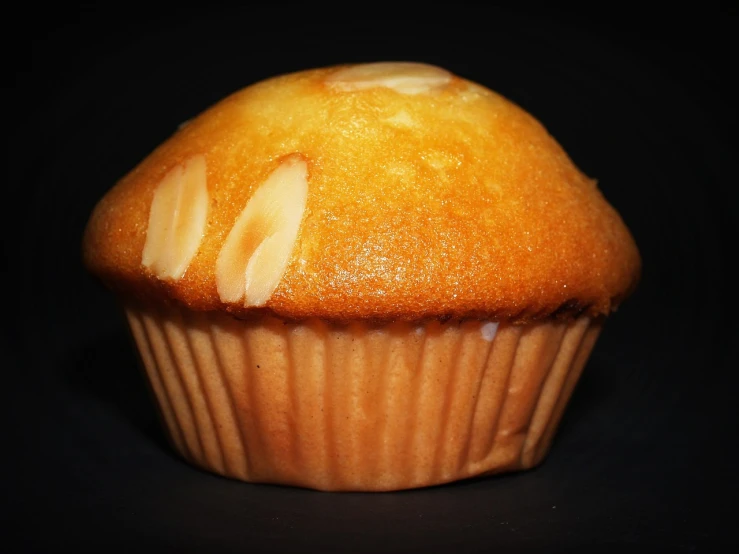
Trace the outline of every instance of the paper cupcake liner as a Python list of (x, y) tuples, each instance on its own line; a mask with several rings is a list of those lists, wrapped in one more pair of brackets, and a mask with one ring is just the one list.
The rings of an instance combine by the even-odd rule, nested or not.
[(222, 313), (196, 312), (177, 307), (145, 308), (130, 304), (125, 307), (128, 320), (167, 432), (175, 449), (189, 462), (219, 474), (247, 481), (277, 483), (326, 490), (396, 490), (433, 485), (484, 474), (528, 468), (540, 462), (548, 450), (558, 424), (600, 330), (601, 324), (584, 316), (571, 322), (547, 321), (521, 326), (475, 321), (415, 324), (398, 322), (379, 327), (359, 322), (344, 325), (314, 320), (291, 324), (272, 317), (246, 321)]

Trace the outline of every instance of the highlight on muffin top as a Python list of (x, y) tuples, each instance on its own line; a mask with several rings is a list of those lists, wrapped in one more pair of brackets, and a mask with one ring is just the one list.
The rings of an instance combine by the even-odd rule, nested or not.
[(270, 78), (233, 93), (191, 120), (130, 171), (98, 202), (85, 231), (83, 250), (85, 264), (111, 287), (124, 294), (177, 301), (193, 309), (227, 311), (240, 316), (266, 311), (285, 318), (415, 320), (431, 317), (474, 317), (521, 322), (556, 315), (607, 315), (634, 289), (640, 273), (639, 251), (621, 218), (590, 179), (576, 167), (559, 144), (533, 116), (495, 92), (436, 66), (409, 62), (384, 62), (318, 68)]

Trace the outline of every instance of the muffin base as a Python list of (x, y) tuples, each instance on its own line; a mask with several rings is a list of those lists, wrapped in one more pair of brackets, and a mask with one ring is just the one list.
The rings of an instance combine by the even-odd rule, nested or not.
[(562, 415), (603, 324), (586, 316), (567, 322), (552, 319), (521, 326), (475, 320), (374, 325), (362, 322), (335, 324), (315, 319), (292, 323), (271, 317), (242, 321), (224, 313), (192, 311), (178, 306), (143, 307), (130, 302), (123, 307), (172, 446), (190, 463), (218, 474), (246, 481), (284, 484), (329, 491), (386, 491), (423, 487), (486, 474), (525, 469), (540, 463), (548, 451)]

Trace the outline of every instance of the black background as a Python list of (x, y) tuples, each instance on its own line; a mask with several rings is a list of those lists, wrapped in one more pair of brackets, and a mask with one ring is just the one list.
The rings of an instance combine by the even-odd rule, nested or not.
[[(5, 22), (20, 38), (6, 49), (5, 133), (10, 145), (5, 166), (2, 268), (6, 289), (3, 324), (5, 395), (3, 525), (22, 551), (368, 552), (379, 551), (701, 551), (712, 545), (737, 543), (737, 371), (736, 276), (728, 270), (736, 253), (736, 97), (728, 82), (736, 70), (737, 13), (708, 5), (650, 15), (605, 4), (601, 13), (452, 4), (427, 5), (401, 16), (396, 6), (337, 4), (334, 13), (304, 5), (222, 8), (215, 4), (157, 10), (151, 5), (28, 7), (26, 16)], [(536, 470), (415, 491), (373, 494), (334, 494), (232, 481), (196, 470), (175, 457), (163, 438), (113, 297), (80, 266), (80, 239), (89, 212), (108, 188), (186, 120), (234, 90), (275, 74), (335, 63), (400, 59), (432, 62), (502, 93), (538, 117), (621, 213), (641, 249), (645, 268), (639, 289), (609, 321), (574, 396), (548, 459)]]

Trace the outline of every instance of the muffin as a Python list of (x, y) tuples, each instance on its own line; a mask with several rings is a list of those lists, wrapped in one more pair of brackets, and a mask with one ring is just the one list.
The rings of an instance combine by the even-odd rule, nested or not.
[(84, 263), (120, 300), (172, 447), (192, 465), (235, 479), (339, 491), (384, 491), (423, 487), (475, 476), (531, 468), (545, 457), (569, 399), (607, 316), (634, 290), (641, 270), (638, 249), (619, 215), (534, 117), (497, 93), (436, 66), (404, 61), (316, 68), (266, 79), (228, 96), (188, 122), (107, 192), (92, 212), (83, 240)]

